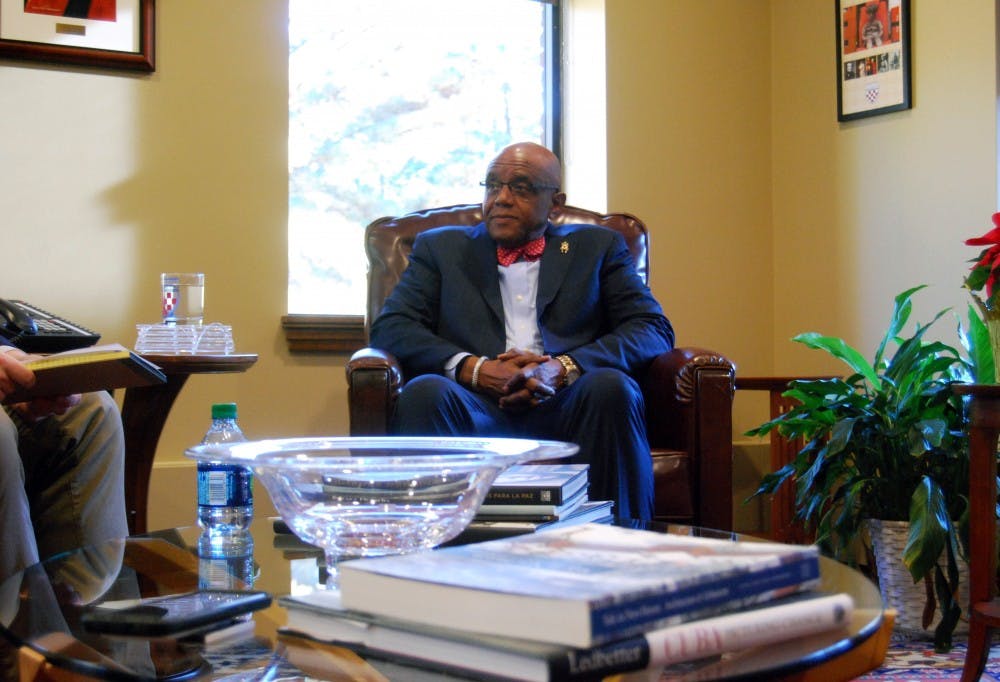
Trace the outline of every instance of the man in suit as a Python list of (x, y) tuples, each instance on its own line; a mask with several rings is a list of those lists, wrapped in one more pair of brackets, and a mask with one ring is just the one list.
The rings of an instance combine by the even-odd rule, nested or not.
[(621, 235), (597, 226), (554, 226), (548, 219), (565, 204), (559, 160), (548, 149), (530, 142), (506, 147), (488, 166), (483, 205), (484, 222), (474, 227), (452, 227), (426, 231), (416, 239), (409, 265), (371, 328), (371, 343), (397, 356), (408, 380), (398, 400), (391, 427), (396, 434), (502, 436), (562, 440), (577, 443), (581, 451), (572, 460), (590, 464), (591, 499), (613, 499), (619, 516), (643, 519), (653, 516), (653, 484), (642, 397), (636, 378), (656, 356), (672, 348), (674, 330), (638, 274)]
[[(124, 444), (123, 429), (117, 405), (107, 392), (49, 398), (4, 406), (0, 411), (0, 533), (5, 548), (0, 554), (0, 580), (42, 559), (64, 551), (128, 535), (124, 496)], [(30, 356), (15, 348), (0, 346), (0, 401), (18, 386), (31, 386), (35, 380), (33, 372), (23, 364)]]

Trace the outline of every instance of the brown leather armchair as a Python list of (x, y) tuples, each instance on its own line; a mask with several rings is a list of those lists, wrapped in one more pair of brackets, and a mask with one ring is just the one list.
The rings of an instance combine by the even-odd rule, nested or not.
[[(645, 398), (648, 431), (655, 476), (655, 518), (728, 530), (732, 528), (732, 460), (731, 417), (735, 375), (734, 365), (719, 353), (699, 348), (677, 348), (656, 358), (641, 381)], [(483, 220), (480, 204), (435, 208), (402, 216), (380, 218), (366, 227), (365, 244), (369, 263), (366, 329), (405, 270), (416, 234), (431, 228), (450, 225), (475, 225)], [(394, 401), (405, 380), (394, 357), (379, 349), (365, 348), (354, 353), (346, 368), (351, 436), (385, 435)], [(561, 224), (596, 224), (622, 232), (641, 277), (648, 282), (648, 233), (643, 223), (633, 216), (621, 213), (605, 215), (566, 205), (551, 220)]]

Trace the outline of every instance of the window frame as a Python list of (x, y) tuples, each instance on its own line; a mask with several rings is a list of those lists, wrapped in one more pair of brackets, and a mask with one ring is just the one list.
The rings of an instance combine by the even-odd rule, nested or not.
[[(286, 314), (281, 317), (281, 325), (289, 353), (350, 354), (365, 347), (368, 343), (364, 315), (308, 314)], [(562, 71), (564, 67), (562, 38), (563, 12), (563, 3), (558, 0), (538, 0), (547, 6), (550, 17), (547, 34), (547, 72), (550, 100), (548, 110), (547, 128), (552, 137), (546, 143), (562, 157)]]

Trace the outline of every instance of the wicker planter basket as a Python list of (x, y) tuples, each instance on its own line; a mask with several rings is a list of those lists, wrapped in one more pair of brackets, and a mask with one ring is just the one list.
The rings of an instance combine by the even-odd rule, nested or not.
[[(904, 521), (886, 521), (870, 519), (866, 522), (875, 557), (880, 592), (885, 607), (896, 609), (895, 632), (910, 637), (933, 638), (935, 628), (940, 621), (940, 608), (936, 609), (932, 622), (928, 628), (922, 628), (922, 616), (926, 601), (926, 589), (923, 582), (915, 583), (903, 562), (902, 557), (909, 531), (909, 523)], [(968, 592), (968, 565), (959, 557), (959, 570), (960, 574), (959, 597), (964, 612), (955, 630), (954, 634), (968, 634), (968, 623), (966, 609), (969, 601)]]

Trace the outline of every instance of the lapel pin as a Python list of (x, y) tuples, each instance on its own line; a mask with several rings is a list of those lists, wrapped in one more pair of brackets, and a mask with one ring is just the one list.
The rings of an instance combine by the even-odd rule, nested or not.
[(562, 241), (560, 245), (560, 252), (564, 254), (568, 253), (569, 251), (569, 245), (568, 241)]

